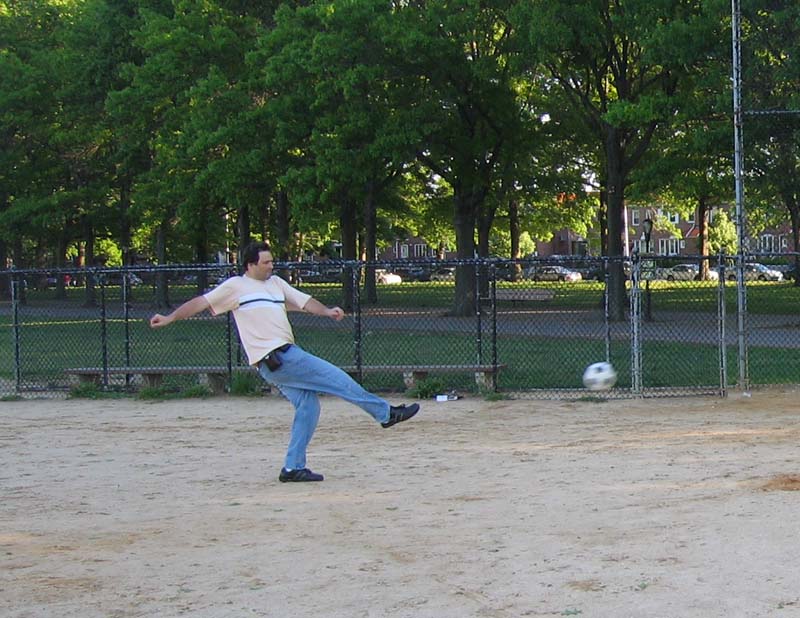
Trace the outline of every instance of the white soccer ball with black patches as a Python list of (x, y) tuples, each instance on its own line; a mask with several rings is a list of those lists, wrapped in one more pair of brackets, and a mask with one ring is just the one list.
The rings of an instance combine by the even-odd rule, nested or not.
[(583, 384), (588, 390), (597, 391), (607, 390), (611, 388), (615, 385), (617, 378), (617, 373), (611, 364), (607, 362), (597, 362), (588, 366), (584, 372), (583, 377)]

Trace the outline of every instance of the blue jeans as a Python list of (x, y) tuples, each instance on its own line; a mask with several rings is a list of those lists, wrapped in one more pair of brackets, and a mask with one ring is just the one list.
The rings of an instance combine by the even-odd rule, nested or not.
[(286, 469), (301, 469), (306, 467), (306, 451), (316, 429), (320, 413), (319, 393), (335, 395), (362, 408), (378, 422), (386, 422), (389, 418), (390, 404), (381, 398), (368, 392), (345, 372), (330, 363), (303, 350), (296, 345), (292, 345), (286, 352), (278, 352), (283, 365), (271, 372), (264, 361), (259, 362), (258, 367), (259, 374), (267, 382), (277, 386), (283, 395), (291, 402), (295, 409), (295, 414), (285, 464)]

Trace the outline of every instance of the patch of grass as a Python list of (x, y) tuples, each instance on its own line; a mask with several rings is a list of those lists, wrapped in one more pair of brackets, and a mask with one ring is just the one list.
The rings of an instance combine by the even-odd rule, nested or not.
[(481, 394), (486, 401), (497, 401), (511, 399), (507, 393), (499, 392), (488, 390), (484, 390)]
[(445, 393), (445, 385), (442, 379), (434, 377), (429, 377), (415, 383), (415, 384), (408, 392), (409, 396), (418, 399), (428, 399), (432, 398), (437, 394)]
[(263, 380), (257, 374), (249, 372), (234, 372), (231, 378), (230, 394), (236, 396), (244, 396), (248, 397), (259, 396), (262, 394)]
[(144, 400), (167, 400), (189, 398), (205, 398), (209, 397), (213, 394), (207, 386), (198, 384), (179, 389), (167, 386), (151, 387), (144, 387), (138, 391), (137, 398)]
[(92, 383), (80, 383), (71, 387), (69, 393), (68, 397), (75, 399), (98, 399), (121, 398), (127, 396), (123, 393), (112, 391), (105, 391), (100, 385)]
[(14, 394), (12, 395), (5, 395), (1, 397), (0, 398), (0, 402), (8, 402), (19, 401), (24, 399), (23, 397), (19, 395)]

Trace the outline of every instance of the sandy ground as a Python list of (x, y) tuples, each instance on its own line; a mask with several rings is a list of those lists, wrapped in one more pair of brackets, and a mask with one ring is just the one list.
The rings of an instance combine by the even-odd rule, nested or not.
[(381, 617), (436, 618), (554, 616), (662, 618), (800, 616), (800, 491), (800, 414), (797, 391), (770, 391), (729, 397), (599, 402), (485, 401), (478, 399), (426, 403), (414, 420), (384, 431), (363, 413), (337, 400), (324, 399), (322, 420), (310, 452), (309, 466), (327, 476), (323, 484), (280, 484), (277, 480), (291, 414), (289, 405), (277, 397), (146, 403), (133, 400), (0, 402), (0, 615), (6, 618), (53, 617)]

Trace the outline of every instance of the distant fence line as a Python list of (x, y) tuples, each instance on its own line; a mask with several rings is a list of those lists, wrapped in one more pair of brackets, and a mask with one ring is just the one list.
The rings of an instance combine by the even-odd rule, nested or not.
[[(490, 391), (513, 397), (576, 398), (588, 395), (581, 383), (582, 370), (593, 361), (610, 360), (620, 374), (617, 385), (605, 397), (666, 396), (694, 393), (725, 394), (729, 389), (800, 382), (799, 289), (792, 284), (794, 255), (664, 257), (637, 255), (623, 261), (627, 295), (624, 321), (610, 320), (607, 273), (615, 260), (592, 258), (439, 261), (327, 262), (276, 264), (276, 272), (325, 303), (345, 306), (349, 316), (340, 323), (301, 313), (290, 314), (299, 344), (348, 370), (371, 389), (398, 391), (423, 382), (429, 390)], [(55, 396), (69, 392), (79, 378), (76, 369), (95, 370), (99, 387), (110, 390), (138, 389), (157, 376), (168, 387), (180, 388), (197, 380), (230, 382), (245, 364), (231, 316), (198, 316), (164, 329), (150, 330), (147, 321), (152, 312), (169, 310), (236, 272), (236, 266), (212, 264), (145, 267), (0, 271), (0, 289), (7, 293), (0, 306), (0, 396)], [(473, 314), (465, 317), (454, 311), (456, 271), (474, 277)], [(364, 286), (367, 276), (376, 278), (376, 286)]]

